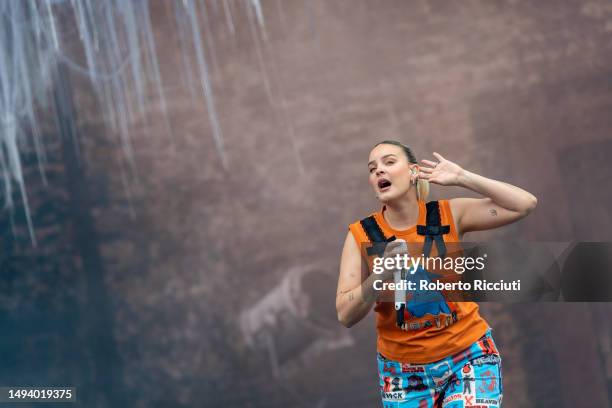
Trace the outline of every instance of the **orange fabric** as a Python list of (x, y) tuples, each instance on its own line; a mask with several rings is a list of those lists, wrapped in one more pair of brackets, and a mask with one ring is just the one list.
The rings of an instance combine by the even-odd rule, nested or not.
[[(404, 331), (396, 326), (396, 313), (393, 302), (377, 302), (375, 307), (377, 334), (377, 346), (378, 352), (387, 358), (400, 362), (421, 364), (434, 362), (465, 349), (485, 334), (490, 325), (480, 316), (478, 303), (472, 302), (453, 302), (447, 301), (448, 306), (457, 313), (457, 319), (454, 324), (449, 315), (443, 314), (437, 316), (444, 322), (451, 321), (450, 325), (441, 324), (415, 330)], [(417, 234), (416, 225), (402, 231), (391, 228), (386, 221), (383, 214), (384, 209), (372, 214), (381, 228), (386, 237), (394, 236), (403, 239), (409, 243), (423, 243), (425, 237)], [(448, 200), (439, 200), (440, 215), (442, 225), (451, 225), (450, 233), (444, 235), (444, 242), (460, 242)], [(366, 245), (369, 241), (366, 234), (359, 221), (348, 226), (361, 249), (362, 255), (367, 261), (371, 269), (373, 258), (368, 256), (365, 252)], [(418, 225), (426, 225), (426, 209), (424, 201), (419, 201), (419, 210)], [(422, 323), (432, 320), (433, 315), (427, 314), (420, 318), (409, 316), (407, 323)], [(437, 255), (434, 243), (430, 256)]]

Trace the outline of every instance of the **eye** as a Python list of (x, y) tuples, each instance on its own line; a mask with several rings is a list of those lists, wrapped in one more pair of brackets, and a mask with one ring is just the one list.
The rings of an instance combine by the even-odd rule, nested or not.
[(369, 168), (369, 173), (371, 174), (375, 169), (376, 168), (373, 167)]
[(393, 165), (395, 162), (395, 160), (389, 160), (384, 164), (389, 165)]

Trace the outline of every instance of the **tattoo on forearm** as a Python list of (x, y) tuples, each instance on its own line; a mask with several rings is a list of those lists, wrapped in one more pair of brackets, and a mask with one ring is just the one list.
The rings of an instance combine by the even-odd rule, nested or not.
[(494, 209), (490, 209), (489, 212), (491, 215), (492, 216), (497, 216), (497, 211)]

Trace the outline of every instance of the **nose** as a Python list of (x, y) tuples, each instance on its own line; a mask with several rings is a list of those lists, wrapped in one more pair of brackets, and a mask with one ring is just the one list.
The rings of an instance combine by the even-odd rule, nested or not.
[(379, 176), (385, 173), (383, 169), (379, 168), (380, 169), (377, 169), (375, 173), (377, 177), (378, 176)]

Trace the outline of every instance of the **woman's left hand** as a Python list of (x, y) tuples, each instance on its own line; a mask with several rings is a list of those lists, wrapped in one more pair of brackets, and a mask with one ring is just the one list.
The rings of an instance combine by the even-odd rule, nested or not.
[(419, 177), (429, 181), (429, 182), (445, 186), (456, 186), (460, 185), (460, 180), (464, 170), (458, 165), (446, 159), (441, 155), (434, 151), (433, 154), (438, 161), (436, 164), (436, 162), (424, 159), (420, 161), (426, 166), (421, 166), (420, 169)]

